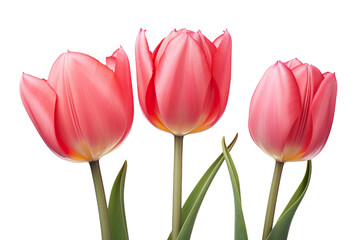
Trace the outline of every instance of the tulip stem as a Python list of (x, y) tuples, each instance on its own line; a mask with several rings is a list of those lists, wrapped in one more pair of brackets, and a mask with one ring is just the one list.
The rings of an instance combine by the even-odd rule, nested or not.
[(109, 220), (107, 205), (106, 200), (101, 173), (100, 169), (99, 160), (90, 162), (90, 166), (92, 174), (95, 189), (97, 201), (101, 228), (102, 240), (111, 240), (111, 236)]
[(264, 226), (263, 237), (262, 239), (265, 240), (271, 232), (273, 224), (275, 210), (277, 199), (280, 182), (282, 171), (284, 164), (284, 162), (280, 162), (276, 161), (273, 177), (269, 196)]
[(183, 140), (183, 136), (174, 136), (174, 156), (173, 189), (173, 204), (172, 227), (172, 240), (176, 240), (177, 237), (181, 229), (181, 224), (182, 226), (181, 219), (181, 212), (182, 202), (181, 198), (182, 192), (182, 162)]

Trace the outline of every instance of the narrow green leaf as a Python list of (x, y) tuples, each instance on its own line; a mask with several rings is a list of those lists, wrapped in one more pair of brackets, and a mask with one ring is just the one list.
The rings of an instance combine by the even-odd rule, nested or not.
[(127, 161), (125, 161), (118, 175), (115, 180), (113, 185), (109, 202), (109, 206), (108, 208), (110, 225), (112, 240), (129, 240), (126, 220), (124, 204), (124, 188), (127, 166)]
[[(223, 154), (221, 154), (214, 162), (205, 173), (199, 181), (189, 196), (182, 208), (182, 227), (180, 232), (176, 240), (189, 240), (191, 236), (192, 231), (199, 209), (208, 189), (212, 182), (217, 172), (222, 164), (224, 160)], [(237, 133), (232, 142), (229, 144), (228, 149), (231, 150), (237, 139), (238, 135)], [(171, 240), (171, 233), (170, 235), (167, 240)]]
[(226, 147), (225, 139), (223, 137), (222, 142), (223, 153), (227, 164), (227, 165), (232, 185), (233, 189), (234, 198), (235, 210), (235, 232), (234, 239), (237, 240), (246, 240), (248, 239), (246, 227), (242, 209), (241, 199), (240, 186), (238, 174), (235, 166), (231, 156), (227, 148)]
[(311, 160), (309, 160), (308, 159), (306, 172), (304, 177), (298, 188), (292, 197), (282, 213), (279, 218), (269, 235), (266, 239), (269, 240), (286, 240), (287, 238), (291, 223), (292, 220), (294, 215), (306, 192), (310, 182), (312, 167)]

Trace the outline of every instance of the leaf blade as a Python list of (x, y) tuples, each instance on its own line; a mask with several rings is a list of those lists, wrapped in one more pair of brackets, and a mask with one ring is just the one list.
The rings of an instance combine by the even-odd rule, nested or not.
[(126, 218), (124, 203), (124, 192), (125, 182), (127, 167), (127, 161), (125, 161), (114, 182), (111, 193), (109, 203), (108, 209), (109, 215), (110, 227), (112, 240), (129, 240), (126, 220)]
[(232, 185), (233, 189), (234, 198), (235, 212), (235, 230), (234, 239), (237, 240), (246, 240), (248, 239), (245, 221), (242, 209), (241, 199), (240, 184), (238, 174), (235, 165), (229, 152), (227, 148), (226, 147), (225, 140), (223, 137), (222, 142), (223, 153), (227, 164), (227, 165)]

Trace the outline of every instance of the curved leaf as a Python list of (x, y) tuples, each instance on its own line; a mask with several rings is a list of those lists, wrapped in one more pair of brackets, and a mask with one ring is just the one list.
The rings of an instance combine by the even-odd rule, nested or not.
[(222, 145), (224, 157), (225, 157), (229, 173), (233, 189), (234, 198), (235, 210), (235, 232), (234, 239), (237, 240), (246, 240), (248, 239), (246, 227), (242, 209), (241, 199), (240, 186), (238, 174), (236, 168), (234, 164), (231, 156), (227, 148), (226, 147), (225, 138), (223, 138), (222, 141)]
[(111, 193), (109, 202), (109, 206), (108, 208), (110, 225), (112, 240), (129, 240), (126, 220), (124, 204), (124, 188), (127, 166), (127, 161), (125, 161), (119, 173), (114, 182)]
[(309, 160), (308, 159), (306, 172), (304, 177), (298, 188), (292, 197), (282, 213), (279, 218), (266, 240), (286, 240), (287, 238), (292, 219), (295, 214), (296, 211), (306, 192), (309, 185), (311, 176), (312, 166), (311, 160)]
[[(223, 154), (221, 154), (214, 162), (205, 173), (199, 181), (189, 196), (182, 208), (182, 227), (178, 236), (176, 240), (189, 240), (191, 236), (192, 231), (196, 218), (198, 212), (202, 202), (208, 189), (212, 182), (212, 181), (224, 160)], [(237, 133), (232, 142), (229, 144), (228, 149), (231, 150), (237, 139), (238, 135)], [(171, 233), (170, 235), (167, 240), (171, 240)]]

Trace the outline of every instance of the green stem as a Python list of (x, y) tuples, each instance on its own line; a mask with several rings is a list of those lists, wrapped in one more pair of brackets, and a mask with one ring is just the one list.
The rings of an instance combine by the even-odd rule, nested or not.
[(265, 240), (271, 231), (272, 229), (273, 223), (276, 204), (278, 193), (281, 176), (284, 163), (276, 161), (273, 177), (269, 196), (264, 226), (263, 237), (262, 239)]
[(90, 162), (90, 166), (92, 174), (95, 189), (98, 207), (100, 221), (102, 237), (102, 240), (111, 240), (110, 226), (107, 206), (105, 194), (100, 170), (99, 161), (97, 160), (98, 161), (94, 161)]
[(181, 229), (181, 209), (182, 205), (181, 201), (182, 189), (182, 158), (183, 140), (183, 136), (174, 136), (174, 159), (173, 192), (173, 205), (172, 228), (172, 240), (176, 240), (177, 237)]

